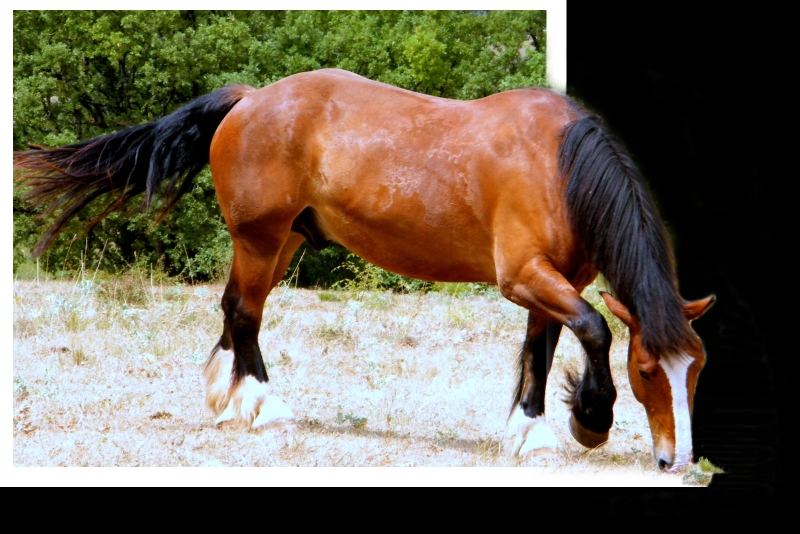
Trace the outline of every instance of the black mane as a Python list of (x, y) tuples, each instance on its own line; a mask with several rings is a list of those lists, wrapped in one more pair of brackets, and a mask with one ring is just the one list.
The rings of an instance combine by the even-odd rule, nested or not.
[(560, 136), (562, 141), (559, 151), (560, 173), (567, 179), (565, 193), (573, 231), (578, 235), (594, 265), (607, 279), (616, 298), (627, 307), (641, 327), (642, 343), (647, 350), (657, 354), (677, 352), (695, 337), (683, 313), (683, 301), (678, 292), (673, 253), (667, 232), (654, 204), (647, 186), (630, 158), (616, 139), (604, 129), (600, 119), (569, 99), (572, 110), (580, 117), (566, 125)]

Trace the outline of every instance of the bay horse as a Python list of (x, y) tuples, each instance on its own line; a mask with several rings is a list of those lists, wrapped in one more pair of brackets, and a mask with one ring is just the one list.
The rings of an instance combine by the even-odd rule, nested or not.
[(528, 310), (527, 330), (519, 358), (519, 376), (507, 425), (508, 453), (516, 457), (562, 447), (545, 419), (545, 387), (562, 326), (572, 329), (587, 354), (582, 377), (569, 377), (570, 431), (582, 446), (594, 448), (608, 440), (616, 394), (608, 362), (612, 335), (603, 316), (580, 295), (601, 272), (615, 295), (601, 293), (609, 310), (629, 327), (628, 377), (634, 394), (649, 418), (655, 461), (660, 469), (678, 470), (692, 462), (691, 416), (697, 379), (706, 359), (702, 343), (690, 326), (714, 302), (714, 296), (688, 303), (679, 295), (671, 244), (646, 185), (628, 154), (597, 117), (565, 95), (541, 88), (515, 89), (468, 102), (438, 98), (371, 81), (344, 70), (326, 69), (293, 75), (260, 89), (235, 84), (202, 96), (158, 120), (64, 147), (13, 153), (18, 185), (27, 189), (25, 198), (56, 218), (33, 252), (38, 258), (73, 216), (92, 203), (101, 209), (88, 228), (143, 193), (142, 210), (158, 197), (164, 205), (159, 221), (191, 186), (193, 178), (209, 162), (217, 197), (233, 243), (233, 264), (222, 299), (223, 331), (204, 366), (206, 402), (219, 423), (290, 430), (295, 417), (285, 402), (272, 394), (258, 341), (265, 299), (283, 276), (297, 248), (305, 241), (318, 250), (334, 241), (383, 269), (426, 281), (495, 283), (505, 298)]

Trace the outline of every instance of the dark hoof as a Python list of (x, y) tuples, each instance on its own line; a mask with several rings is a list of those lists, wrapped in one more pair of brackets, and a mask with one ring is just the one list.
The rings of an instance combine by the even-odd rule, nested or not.
[(573, 414), (571, 414), (569, 422), (569, 428), (573, 437), (583, 446), (592, 449), (598, 447), (608, 441), (609, 432), (598, 433), (588, 429), (579, 423)]

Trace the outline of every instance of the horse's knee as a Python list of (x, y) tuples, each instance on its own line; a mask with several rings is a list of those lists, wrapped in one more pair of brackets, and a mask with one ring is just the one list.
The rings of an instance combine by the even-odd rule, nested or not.
[(591, 306), (587, 304), (586, 309), (575, 319), (568, 325), (577, 337), (588, 354), (608, 354), (611, 345), (612, 337), (611, 332), (603, 316)]

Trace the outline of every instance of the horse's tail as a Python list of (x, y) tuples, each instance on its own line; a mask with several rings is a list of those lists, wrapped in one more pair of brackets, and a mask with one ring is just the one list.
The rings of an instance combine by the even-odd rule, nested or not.
[(165, 204), (155, 223), (160, 222), (189, 189), (195, 177), (209, 161), (210, 144), (217, 127), (234, 105), (254, 88), (242, 85), (232, 85), (203, 96), (158, 120), (60, 148), (14, 152), (13, 160), (18, 186), (27, 190), (22, 199), (43, 208), (42, 217), (47, 217), (60, 210), (54, 221), (41, 237), (33, 250), (33, 258), (39, 257), (52, 243), (73, 216), (98, 198), (99, 214), (87, 223), (87, 231), (115, 210), (124, 210), (132, 199), (144, 191), (145, 195), (139, 210), (149, 207), (155, 193), (162, 191)]

